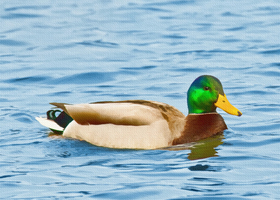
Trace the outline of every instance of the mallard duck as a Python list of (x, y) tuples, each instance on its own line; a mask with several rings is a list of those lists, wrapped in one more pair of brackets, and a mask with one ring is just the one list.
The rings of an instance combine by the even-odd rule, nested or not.
[[(232, 115), (241, 116), (242, 114), (239, 110), (230, 104), (224, 92), (220, 81), (213, 76), (208, 75), (204, 75), (195, 79), (191, 85), (187, 93), (187, 101), (189, 113), (187, 116), (174, 107), (164, 103), (154, 101), (140, 100), (112, 101), (90, 103), (88, 104), (77, 104), (73, 105), (61, 103), (50, 103), (63, 111), (53, 110), (47, 111), (47, 118), (36, 118), (41, 124), (56, 132), (61, 132), (64, 137), (68, 137), (86, 141), (94, 145), (112, 148), (147, 149), (152, 149), (161, 148), (184, 143), (194, 142), (211, 136), (221, 132), (227, 128), (222, 116), (215, 111), (217, 107)], [(57, 112), (61, 112), (58, 116)]]

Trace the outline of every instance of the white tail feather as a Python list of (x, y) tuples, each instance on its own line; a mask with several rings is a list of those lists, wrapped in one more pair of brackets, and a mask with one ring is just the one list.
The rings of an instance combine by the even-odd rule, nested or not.
[(42, 125), (51, 129), (58, 131), (63, 131), (64, 129), (64, 128), (58, 125), (55, 121), (45, 118), (40, 117), (36, 117), (36, 120)]

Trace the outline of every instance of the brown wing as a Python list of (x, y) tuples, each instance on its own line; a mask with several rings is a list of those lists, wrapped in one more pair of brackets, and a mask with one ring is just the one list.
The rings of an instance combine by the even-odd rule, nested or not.
[(74, 120), (80, 124), (104, 124), (108, 123), (122, 125), (132, 125), (136, 126), (143, 125), (147, 125), (152, 123), (157, 120), (164, 119), (168, 121), (171, 127), (173, 125), (177, 118), (185, 118), (185, 115), (175, 108), (167, 104), (152, 101), (136, 100), (130, 100), (126, 101), (115, 101), (97, 102), (89, 104), (79, 104), (73, 105), (61, 103), (50, 103), (63, 110), (71, 116)]

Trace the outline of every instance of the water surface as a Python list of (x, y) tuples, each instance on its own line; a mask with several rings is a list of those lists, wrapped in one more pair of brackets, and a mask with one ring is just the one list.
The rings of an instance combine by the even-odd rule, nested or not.
[[(139, 1), (58, 1), (29, 1), (5, 0), (0, 2), (0, 66), (0, 123), (1, 127), (0, 140), (0, 182), (1, 198), (6, 199), (170, 199), (279, 199), (280, 135), (279, 101), (280, 77), (280, 54), (279, 31), (280, 4), (277, 0), (257, 1), (213, 1), (173, 1), (169, 0)], [(229, 127), (223, 134), (192, 145), (188, 144), (172, 149), (150, 150), (117, 150), (93, 146), (85, 142), (48, 136), (49, 131), (38, 123), (34, 118), (42, 115), (51, 107), (47, 102), (83, 103), (108, 100), (143, 99), (161, 101), (174, 106), (187, 115), (186, 92), (193, 79), (202, 74), (210, 74), (220, 78), (229, 101), (243, 112), (242, 118), (231, 116), (218, 109)]]

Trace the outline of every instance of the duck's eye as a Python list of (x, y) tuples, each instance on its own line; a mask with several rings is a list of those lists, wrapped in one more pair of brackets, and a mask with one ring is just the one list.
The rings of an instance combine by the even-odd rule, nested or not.
[(210, 87), (205, 86), (204, 89), (205, 90), (210, 90)]

